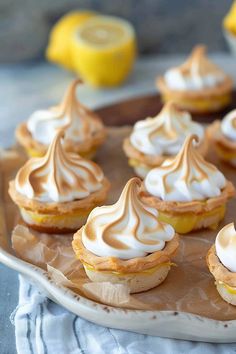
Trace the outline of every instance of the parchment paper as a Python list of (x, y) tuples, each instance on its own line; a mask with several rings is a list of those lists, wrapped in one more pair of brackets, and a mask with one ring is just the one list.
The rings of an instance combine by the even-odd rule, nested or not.
[[(46, 269), (55, 282), (70, 288), (74, 291), (94, 300), (106, 304), (134, 309), (183, 311), (219, 320), (229, 320), (236, 319), (236, 307), (230, 305), (223, 301), (216, 290), (213, 278), (206, 267), (205, 257), (208, 250), (214, 241), (217, 231), (206, 230), (181, 237), (179, 251), (174, 260), (177, 266), (173, 266), (167, 278), (163, 284), (152, 290), (131, 296), (127, 287), (123, 285), (114, 285), (107, 283), (91, 283), (86, 276), (80, 263), (75, 257), (71, 245), (72, 235), (61, 236), (40, 234), (27, 228), (19, 223), (12, 234), (12, 245), (17, 255), (22, 259)], [(109, 137), (105, 145), (98, 154), (97, 161), (102, 167), (106, 175), (112, 183), (112, 188), (108, 199), (108, 203), (116, 201), (126, 181), (134, 175), (132, 169), (128, 167), (127, 160), (121, 148), (123, 139), (130, 131), (130, 127), (110, 128)], [(222, 163), (218, 163), (212, 151), (207, 158), (220, 168), (227, 178), (236, 183), (236, 170)], [(235, 220), (236, 200), (231, 200), (228, 205), (226, 216), (219, 228), (226, 224)], [(16, 220), (15, 208), (12, 214), (6, 214), (7, 219)], [(10, 238), (11, 232), (8, 225), (8, 233)]]

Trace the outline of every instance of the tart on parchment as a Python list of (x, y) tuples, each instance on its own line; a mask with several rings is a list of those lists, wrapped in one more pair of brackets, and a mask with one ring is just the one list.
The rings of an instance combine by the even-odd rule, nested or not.
[(45, 156), (32, 158), (27, 161), (24, 166), (20, 168), (14, 180), (10, 181), (9, 191), (11, 198), (19, 207), (22, 218), (26, 224), (35, 229), (42, 232), (53, 233), (61, 233), (72, 232), (76, 230), (84, 224), (90, 211), (95, 207), (104, 203), (109, 189), (110, 184), (104, 175), (101, 169), (98, 165), (91, 161), (81, 157), (77, 154), (65, 151), (63, 140), (64, 131), (59, 131), (50, 145)]
[(141, 292), (157, 286), (164, 281), (170, 270), (172, 257), (178, 248), (178, 237), (173, 228), (169, 225), (163, 222), (158, 221), (158, 213), (156, 209), (149, 206), (142, 201), (140, 197), (141, 185), (141, 180), (137, 178), (132, 178), (127, 183), (123, 190), (119, 199), (115, 204), (96, 208), (92, 211), (85, 225), (74, 235), (74, 239), (72, 245), (77, 258), (82, 262), (86, 273), (91, 280), (97, 282), (107, 282), (128, 284), (131, 293)]

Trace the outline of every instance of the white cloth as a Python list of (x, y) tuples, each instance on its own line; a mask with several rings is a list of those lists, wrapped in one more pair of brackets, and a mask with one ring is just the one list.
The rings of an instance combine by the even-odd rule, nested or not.
[(18, 354), (125, 354), (173, 354), (178, 353), (185, 354), (216, 354), (224, 353), (231, 354), (235, 353), (236, 348), (236, 344), (214, 344), (168, 339), (139, 334), (98, 326), (75, 315), (61, 307), (50, 300), (34, 286), (29, 283), (23, 276), (19, 276), (20, 283), (19, 302), (18, 306), (11, 316), (11, 320), (15, 324), (16, 344)]

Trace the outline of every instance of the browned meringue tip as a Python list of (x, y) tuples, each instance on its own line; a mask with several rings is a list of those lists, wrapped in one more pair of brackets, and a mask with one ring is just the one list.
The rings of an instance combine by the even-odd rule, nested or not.
[(199, 139), (198, 135), (194, 134), (189, 134), (186, 138), (184, 142), (183, 147), (187, 146), (186, 147), (188, 148), (194, 141), (197, 143), (199, 143), (200, 139)]
[(200, 57), (205, 55), (207, 51), (207, 49), (206, 45), (200, 44), (198, 45), (196, 45), (192, 50), (190, 56), (191, 58)]
[(77, 99), (76, 95), (76, 91), (77, 85), (83, 84), (84, 83), (81, 78), (77, 78), (75, 79), (71, 82), (66, 90), (62, 101), (66, 103), (68, 99), (74, 97), (76, 99)]
[(168, 111), (166, 112), (170, 111), (181, 112), (179, 113), (184, 112), (186, 112), (186, 110), (180, 108), (176, 102), (177, 101), (171, 100), (170, 100), (166, 102), (163, 106), (160, 112), (160, 113), (163, 112)]
[(230, 242), (229, 232), (230, 232), (234, 231), (232, 232), (236, 233), (235, 226), (234, 222), (232, 222), (226, 225), (220, 230), (219, 231), (217, 237), (218, 235), (218, 243), (222, 246), (220, 247), (225, 248), (227, 247), (229, 242)]

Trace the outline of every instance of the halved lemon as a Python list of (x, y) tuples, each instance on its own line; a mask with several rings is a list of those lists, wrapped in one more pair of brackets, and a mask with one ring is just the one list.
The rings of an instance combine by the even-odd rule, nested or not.
[(75, 29), (79, 28), (83, 23), (93, 16), (95, 16), (95, 13), (88, 11), (73, 11), (63, 16), (54, 26), (51, 31), (49, 39), (49, 43), (46, 50), (46, 58), (50, 61), (60, 65), (68, 69), (73, 70), (73, 62), (70, 42), (73, 37), (73, 32), (74, 34)]
[(86, 21), (74, 32), (72, 41), (71, 42), (71, 51), (73, 54), (73, 66), (83, 79), (94, 86), (112, 86), (120, 84), (127, 76), (131, 71), (136, 55), (136, 45), (135, 32), (131, 24), (124, 20), (119, 18), (108, 16), (94, 16)]

